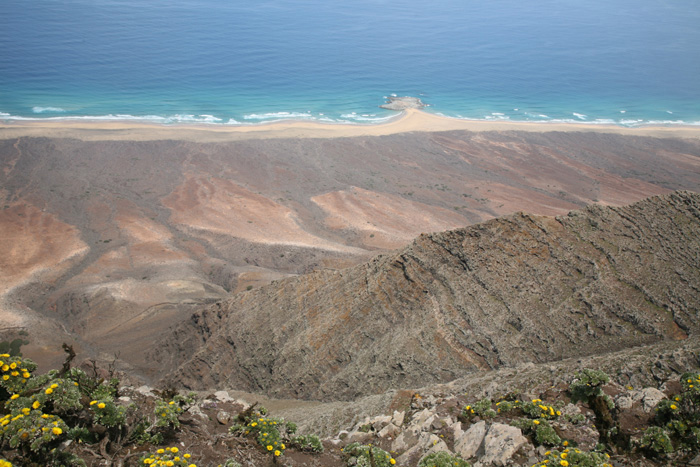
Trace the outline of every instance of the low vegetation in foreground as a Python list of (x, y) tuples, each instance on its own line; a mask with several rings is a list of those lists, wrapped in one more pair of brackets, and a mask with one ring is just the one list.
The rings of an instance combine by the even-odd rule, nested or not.
[(98, 465), (139, 466), (341, 466), (374, 467), (404, 466), (433, 467), (488, 465), (584, 467), (695, 465), (700, 461), (700, 372), (688, 371), (678, 379), (664, 382), (662, 389), (622, 387), (601, 371), (586, 369), (571, 375), (568, 384), (551, 387), (532, 398), (531, 390), (474, 400), (466, 394), (424, 397), (415, 393), (400, 411), (360, 422), (352, 429), (325, 440), (312, 433), (298, 433), (296, 424), (275, 416), (256, 403), (247, 406), (231, 398), (223, 391), (212, 394), (181, 394), (171, 389), (155, 390), (145, 386), (137, 388), (123, 384), (112, 369), (101, 370), (94, 364), (86, 370), (70, 366), (75, 356), (70, 346), (63, 346), (68, 355), (62, 368), (37, 375), (35, 364), (17, 352), (0, 354), (0, 466), (75, 466)]

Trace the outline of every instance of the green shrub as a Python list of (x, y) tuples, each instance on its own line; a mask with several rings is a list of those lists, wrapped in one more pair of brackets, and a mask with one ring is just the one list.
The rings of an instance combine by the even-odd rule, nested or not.
[(347, 465), (354, 465), (358, 467), (389, 467), (396, 464), (395, 460), (389, 453), (378, 447), (370, 445), (364, 445), (356, 442), (348, 445), (342, 451), (348, 456)]
[(301, 451), (316, 452), (323, 452), (324, 450), (322, 443), (318, 436), (314, 435), (300, 435), (291, 438), (289, 443), (291, 447), (293, 447)]
[(566, 449), (562, 451), (556, 450), (549, 451), (544, 455), (547, 456), (532, 467), (550, 467), (554, 466), (561, 467), (613, 467), (608, 455), (598, 452), (587, 452), (576, 449)]
[(651, 426), (645, 431), (641, 439), (640, 444), (641, 447), (653, 455), (667, 454), (673, 451), (673, 446), (670, 438), (663, 428), (655, 426)]
[(235, 424), (228, 430), (232, 433), (239, 433), (256, 439), (259, 445), (276, 457), (283, 455), (286, 448), (280, 428), (284, 427), (286, 435), (286, 425), (283, 419), (279, 419), (262, 416), (259, 412), (255, 415), (254, 411), (244, 424)]
[[(684, 373), (680, 379), (682, 389), (681, 393), (670, 398), (660, 401), (656, 408), (655, 422), (664, 432), (669, 439), (673, 449), (685, 449), (696, 450), (700, 449), (700, 373)], [(657, 431), (653, 429), (651, 438), (660, 438), (659, 440), (647, 439), (644, 447), (654, 452), (669, 452), (665, 441)], [(656, 450), (653, 446), (661, 449), (661, 451)]]
[(92, 410), (94, 423), (100, 425), (107, 427), (119, 427), (123, 425), (125, 421), (126, 408), (117, 406), (111, 398), (102, 398), (104, 399), (94, 400), (89, 403), (90, 409)]
[(527, 403), (522, 403), (520, 406), (524, 413), (531, 419), (555, 419), (561, 416), (561, 412), (558, 407), (546, 404), (540, 399), (534, 399)]
[(587, 402), (592, 398), (605, 395), (604, 394), (601, 387), (609, 382), (609, 376), (602, 371), (590, 369), (583, 369), (575, 374), (574, 379), (570, 385), (569, 389), (572, 397), (572, 401), (576, 402), (580, 401)]
[(462, 415), (468, 418), (471, 418), (475, 416), (479, 416), (483, 419), (487, 419), (495, 417), (498, 413), (492, 409), (493, 402), (489, 398), (485, 398), (472, 405), (466, 405), (462, 412)]
[(418, 467), (471, 467), (469, 463), (458, 456), (455, 456), (446, 452), (437, 452), (429, 454), (421, 459), (418, 464)]
[(534, 442), (539, 445), (554, 446), (561, 445), (562, 441), (553, 428), (546, 419), (538, 419), (534, 420), (526, 419), (516, 419), (511, 422), (511, 425), (520, 428), (524, 434), (532, 436)]
[(168, 401), (160, 399), (156, 401), (153, 412), (155, 417), (155, 426), (167, 428), (179, 428), (180, 424), (178, 416), (179, 417), (183, 410), (179, 403), (184, 399), (177, 394), (172, 400)]

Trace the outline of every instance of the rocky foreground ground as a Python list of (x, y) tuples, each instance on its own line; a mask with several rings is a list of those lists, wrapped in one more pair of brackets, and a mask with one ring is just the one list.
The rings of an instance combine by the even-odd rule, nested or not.
[[(215, 390), (186, 394), (170, 390), (129, 384), (130, 377), (89, 365), (44, 377), (33, 374), (25, 384), (14, 378), (0, 382), (0, 397), (4, 402), (4, 416), (0, 418), (0, 456), (16, 465), (79, 465), (78, 457), (90, 465), (179, 465), (260, 467), (269, 465), (302, 466), (499, 466), (690, 466), (700, 465), (700, 341), (691, 341), (657, 344), (589, 358), (537, 365), (529, 364), (493, 371), (441, 385), (393, 391), (347, 403), (319, 403), (301, 408), (286, 408), (278, 401), (268, 401), (274, 409), (266, 409), (256, 396), (239, 397), (235, 391)], [(31, 364), (3, 354), (4, 364), (15, 362), (31, 370)]]

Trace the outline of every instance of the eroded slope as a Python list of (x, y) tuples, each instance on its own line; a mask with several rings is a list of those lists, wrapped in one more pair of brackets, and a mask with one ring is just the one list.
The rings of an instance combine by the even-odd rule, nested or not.
[(697, 335), (700, 300), (700, 195), (679, 191), (621, 208), (594, 206), (556, 218), (519, 213), (458, 230), (421, 236), (401, 251), (343, 271), (321, 272), (277, 282), (219, 303), (195, 315), (163, 340), (153, 355), (166, 368), (172, 368), (169, 378), (192, 389), (225, 386), (283, 396), (325, 399), (351, 398), (396, 387), (408, 387), (447, 381), (470, 372), (527, 362), (542, 362)]

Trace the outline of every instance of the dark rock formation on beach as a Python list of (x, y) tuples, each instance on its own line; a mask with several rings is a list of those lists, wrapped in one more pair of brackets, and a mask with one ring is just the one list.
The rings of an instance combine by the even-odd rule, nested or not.
[(381, 105), (378, 107), (390, 110), (394, 110), (399, 111), (409, 109), (420, 109), (425, 107), (427, 105), (422, 102), (420, 98), (406, 96), (402, 97), (392, 96), (387, 98), (387, 103)]
[(232, 387), (280, 396), (322, 399), (348, 399), (397, 387), (409, 387), (449, 381), (466, 374), (529, 362), (542, 362), (607, 352), (666, 340), (698, 338), (700, 301), (700, 195), (678, 191), (623, 207), (592, 206), (560, 217), (546, 217), (518, 213), (462, 229), (420, 236), (406, 248), (343, 271), (323, 271), (276, 282), (207, 307), (166, 335), (152, 355), (155, 362), (172, 370), (168, 379), (189, 388)]

